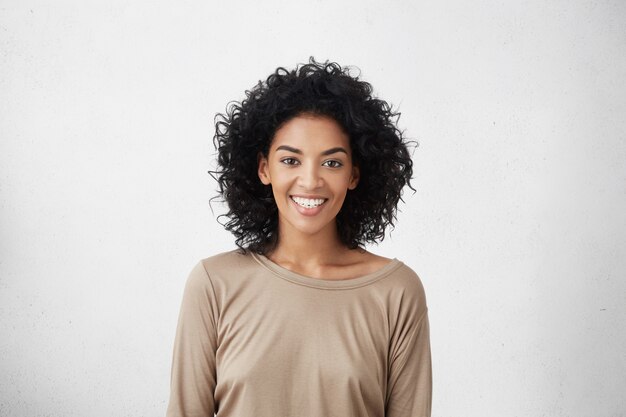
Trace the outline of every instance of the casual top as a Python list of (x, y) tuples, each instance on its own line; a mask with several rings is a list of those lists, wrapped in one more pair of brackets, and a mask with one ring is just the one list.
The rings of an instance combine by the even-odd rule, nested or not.
[(428, 315), (424, 290), (419, 277), (411, 268), (396, 258), (375, 272), (352, 279), (330, 280), (305, 276), (278, 265), (265, 256), (248, 251), (245, 255), (233, 250), (202, 259), (191, 271), (186, 282), (175, 338), (171, 374), (171, 389), (167, 417), (243, 417), (426, 417), (431, 415), (432, 378)]

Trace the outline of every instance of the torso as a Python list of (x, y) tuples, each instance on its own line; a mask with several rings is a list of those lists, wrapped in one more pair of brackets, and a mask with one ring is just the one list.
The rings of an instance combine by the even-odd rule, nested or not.
[(367, 251), (361, 252), (352, 249), (349, 254), (345, 256), (341, 263), (337, 265), (327, 266), (315, 271), (302, 269), (297, 266), (285, 264), (272, 259), (276, 263), (294, 272), (311, 277), (328, 280), (341, 280), (354, 278), (370, 274), (379, 270), (392, 261), (392, 259), (374, 254)]

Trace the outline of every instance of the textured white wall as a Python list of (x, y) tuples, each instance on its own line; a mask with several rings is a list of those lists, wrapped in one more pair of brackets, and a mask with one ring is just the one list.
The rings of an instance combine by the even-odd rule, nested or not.
[(163, 2), (81, 1), (33, 2), (0, 0), (0, 359), (0, 416), (164, 416), (168, 393), (172, 343), (184, 281), (193, 264), (203, 257), (234, 248), (233, 239), (216, 221), (207, 204), (216, 188), (206, 171), (212, 167), (212, 116), (279, 65), (291, 67), (311, 56), (359, 66), (379, 95), (403, 111), (400, 126), (421, 145), (414, 154), (416, 195), (406, 191), (395, 231), (373, 252), (402, 259), (422, 277), (429, 301), (434, 372), (433, 416), (577, 416), (612, 417), (626, 415), (626, 133), (626, 3), (618, 1), (529, 1), (383, 2), (363, 1)]

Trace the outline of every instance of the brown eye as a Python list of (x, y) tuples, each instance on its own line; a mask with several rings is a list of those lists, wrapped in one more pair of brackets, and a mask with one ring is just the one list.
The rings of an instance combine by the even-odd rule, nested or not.
[(286, 164), (287, 165), (295, 165), (291, 163), (287, 163), (284, 161), (296, 161), (296, 159), (292, 158), (285, 158), (281, 160), (281, 162)]
[(334, 163), (338, 165), (332, 166), (330, 167), (332, 168), (338, 168), (344, 165), (339, 161), (333, 160), (328, 160), (330, 161), (325, 161), (327, 162)]

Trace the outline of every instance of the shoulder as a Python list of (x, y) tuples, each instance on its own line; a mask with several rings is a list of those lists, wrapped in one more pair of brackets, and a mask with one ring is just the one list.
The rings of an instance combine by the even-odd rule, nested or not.
[(203, 258), (199, 259), (191, 269), (188, 281), (193, 284), (198, 285), (207, 284), (214, 275), (218, 275), (222, 271), (232, 270), (242, 265), (250, 255), (243, 255), (234, 250), (219, 253)]
[(398, 259), (400, 265), (392, 271), (385, 279), (381, 280), (381, 284), (385, 287), (385, 293), (391, 309), (401, 315), (419, 315), (427, 309), (427, 301), (425, 289), (422, 281), (420, 277), (411, 267)]
[(419, 275), (408, 265), (400, 260), (401, 264), (397, 271), (397, 278), (396, 278), (403, 288), (414, 297), (425, 300), (425, 289), (422, 281)]
[(221, 252), (201, 259), (200, 262), (208, 271), (241, 267), (248, 263), (249, 263), (251, 256), (249, 251), (245, 254), (234, 248), (233, 250)]
[(200, 259), (196, 266), (201, 273), (203, 269), (205, 275), (213, 286), (215, 291), (219, 292), (228, 288), (234, 288), (245, 285), (250, 283), (251, 279), (259, 275), (259, 264), (254, 259), (250, 251), (242, 252), (238, 249), (231, 250), (219, 253)]
[(221, 299), (222, 295), (228, 293), (230, 287), (244, 284), (243, 277), (250, 275), (247, 271), (253, 267), (250, 253), (242, 254), (236, 250), (232, 250), (219, 253), (199, 259), (191, 269), (188, 276), (185, 286), (185, 290), (188, 298), (196, 298)]
[(391, 263), (397, 264), (386, 277), (382, 282), (391, 291), (393, 295), (400, 297), (405, 297), (425, 303), (425, 290), (421, 279), (415, 271), (408, 265), (398, 258), (389, 258), (378, 255), (371, 252), (366, 251), (361, 255), (363, 264), (367, 264), (368, 272), (377, 271), (387, 266)]

